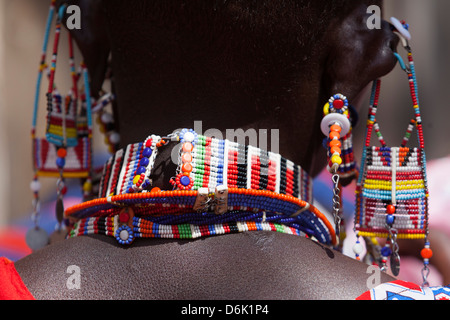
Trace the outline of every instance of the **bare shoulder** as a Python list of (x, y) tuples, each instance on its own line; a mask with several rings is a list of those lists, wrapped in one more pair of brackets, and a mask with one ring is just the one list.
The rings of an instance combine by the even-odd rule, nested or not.
[[(78, 237), (53, 244), (16, 262), (16, 267), (24, 282), (34, 296), (39, 299), (204, 299), (353, 299), (367, 290), (367, 265), (352, 259), (311, 240), (295, 236), (272, 232), (250, 232), (205, 238), (193, 241), (138, 239), (130, 248), (119, 247), (114, 239), (105, 237)], [(385, 274), (381, 274), (381, 282), (394, 280)]]

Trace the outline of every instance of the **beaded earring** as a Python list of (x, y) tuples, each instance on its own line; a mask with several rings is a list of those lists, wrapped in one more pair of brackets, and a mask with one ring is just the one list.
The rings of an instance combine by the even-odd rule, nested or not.
[(339, 244), (341, 247), (345, 236), (343, 225), (341, 198), (342, 186), (340, 180), (342, 178), (352, 178), (356, 176), (355, 163), (353, 154), (352, 135), (352, 128), (357, 117), (355, 111), (351, 107), (346, 97), (339, 93), (332, 96), (324, 106), (323, 111), (323, 118), (321, 124), (321, 130), (326, 137), (323, 141), (327, 151), (327, 169), (332, 175), (333, 188), (332, 211), (334, 217), (336, 234), (339, 235), (340, 240)]
[[(398, 239), (425, 239), (425, 244), (422, 253), (424, 265), (422, 272), (423, 280), (426, 286), (429, 271), (428, 264), (432, 253), (427, 239), (428, 233), (428, 192), (426, 172), (426, 162), (422, 123), (419, 107), (416, 78), (411, 48), (408, 43), (410, 36), (406, 25), (393, 18), (393, 24), (397, 29), (408, 55), (408, 64), (404, 63), (400, 55), (395, 53), (401, 68), (407, 73), (415, 118), (409, 122), (405, 135), (399, 147), (388, 147), (381, 133), (380, 127), (376, 120), (376, 114), (378, 107), (381, 81), (377, 79), (373, 84), (366, 130), (365, 144), (362, 156), (362, 162), (356, 188), (356, 200), (355, 229), (357, 240), (354, 250), (357, 260), (362, 252), (361, 236), (367, 243), (368, 258), (379, 265), (382, 270), (387, 270), (387, 262), (390, 261), (390, 270), (396, 277), (400, 270), (400, 261)], [(406, 147), (414, 127), (417, 129), (418, 147)], [(381, 146), (372, 146), (370, 140), (374, 129)], [(376, 238), (385, 238), (386, 242), (382, 248)]]
[[(55, 1), (52, 0), (50, 6), (46, 27), (37, 82), (31, 133), (34, 159), (33, 164), (35, 174), (31, 186), (34, 196), (32, 217), (36, 225), (27, 234), (26, 240), (30, 248), (37, 249), (47, 244), (49, 239), (45, 231), (38, 226), (39, 208), (39, 197), (40, 183), (38, 179), (40, 176), (57, 178), (57, 194), (56, 207), (57, 231), (61, 231), (64, 213), (63, 198), (67, 190), (65, 178), (83, 178), (89, 181), (91, 173), (92, 105), (87, 68), (82, 62), (79, 73), (75, 71), (74, 51), (73, 42), (70, 33), (68, 33), (69, 53), (69, 63), (72, 85), (67, 95), (61, 94), (55, 83), (55, 76), (62, 22), (66, 6), (62, 5), (56, 15), (54, 42), (50, 67), (46, 64), (46, 57), (51, 27), (55, 14)], [(37, 138), (36, 133), (37, 119), (41, 85), (44, 72), (48, 77), (46, 131), (45, 138)], [(80, 77), (83, 81), (82, 89), (77, 87)]]

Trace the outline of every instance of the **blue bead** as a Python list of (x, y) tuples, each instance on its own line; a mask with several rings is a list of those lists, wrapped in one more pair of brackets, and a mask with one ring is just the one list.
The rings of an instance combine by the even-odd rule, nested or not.
[(152, 152), (152, 149), (148, 147), (146, 147), (143, 151), (142, 155), (145, 157), (147, 157), (147, 158), (151, 156)]
[(392, 225), (394, 223), (395, 217), (394, 215), (390, 214), (389, 213), (386, 217), (386, 222), (388, 225)]
[(58, 168), (63, 168), (65, 165), (65, 158), (58, 157), (56, 160), (56, 164)]
[(180, 183), (184, 186), (188, 186), (190, 183), (190, 178), (187, 176), (183, 175), (180, 179)]
[(388, 247), (383, 247), (381, 250), (381, 254), (386, 257), (390, 256), (392, 252), (390, 248)]
[(146, 167), (142, 166), (138, 167), (138, 168), (136, 172), (136, 175), (139, 175), (146, 172)]
[(144, 158), (141, 159), (139, 163), (140, 166), (147, 167), (149, 163), (149, 159), (144, 157)]

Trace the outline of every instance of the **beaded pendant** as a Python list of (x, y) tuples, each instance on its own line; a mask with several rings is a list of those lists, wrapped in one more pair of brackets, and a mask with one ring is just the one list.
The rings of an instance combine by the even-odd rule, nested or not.
[[(33, 249), (37, 249), (48, 243), (48, 235), (38, 226), (39, 210), (39, 196), (40, 184), (38, 178), (41, 176), (57, 178), (57, 191), (56, 208), (57, 230), (61, 231), (64, 214), (63, 197), (67, 190), (64, 178), (81, 178), (86, 179), (86, 187), (90, 182), (91, 168), (92, 106), (88, 72), (86, 67), (82, 62), (79, 73), (75, 71), (74, 49), (72, 37), (68, 31), (69, 57), (69, 66), (71, 78), (71, 85), (67, 95), (62, 95), (55, 82), (56, 65), (61, 32), (61, 28), (66, 6), (62, 5), (56, 13), (56, 1), (52, 0), (50, 5), (43, 45), (37, 81), (31, 132), (33, 153), (34, 178), (30, 186), (34, 194), (32, 219), (34, 220), (35, 225), (28, 233), (26, 238), (28, 246)], [(48, 87), (46, 95), (47, 101), (47, 109), (45, 137), (41, 138), (36, 136), (36, 131), (42, 79), (45, 74), (48, 80)], [(46, 59), (51, 27), (56, 14), (56, 18), (52, 56), (50, 66), (47, 65)], [(80, 79), (84, 80), (82, 85), (78, 84)]]
[[(376, 114), (378, 106), (381, 81), (377, 79), (373, 84), (366, 131), (365, 145), (363, 150), (362, 159), (356, 190), (355, 229), (358, 238), (363, 236), (367, 241), (368, 257), (381, 266), (382, 270), (387, 270), (387, 262), (390, 261), (391, 272), (396, 276), (400, 269), (400, 258), (398, 253), (399, 247), (396, 239), (425, 239), (424, 269), (423, 274), (425, 284), (430, 253), (429, 244), (427, 240), (428, 230), (428, 191), (426, 173), (426, 162), (422, 123), (417, 92), (417, 85), (411, 49), (407, 44), (407, 40), (403, 39), (408, 56), (408, 66), (404, 63), (399, 54), (395, 53), (402, 69), (407, 73), (415, 118), (410, 121), (401, 144), (396, 147), (389, 147), (386, 143), (376, 120)], [(415, 126), (419, 143), (417, 147), (407, 147), (408, 141)], [(371, 137), (374, 130), (381, 146), (371, 146)], [(362, 252), (360, 243), (358, 239), (354, 249), (357, 259)], [(375, 238), (386, 238), (385, 243), (382, 247)]]
[[(34, 168), (38, 176), (47, 176), (58, 177), (62, 175), (69, 178), (86, 178), (90, 174), (91, 162), (92, 114), (92, 106), (87, 67), (82, 62), (79, 73), (75, 71), (73, 40), (68, 31), (69, 55), (69, 62), (72, 85), (67, 95), (62, 95), (55, 83), (56, 64), (58, 55), (58, 49), (65, 6), (62, 6), (56, 16), (56, 23), (54, 37), (54, 42), (50, 67), (46, 64), (46, 57), (49, 38), (49, 33), (55, 13), (55, 4), (52, 0), (48, 17), (36, 89), (31, 135), (33, 142)], [(44, 73), (48, 76), (46, 131), (45, 138), (36, 138), (37, 119), (42, 78)], [(78, 82), (82, 77), (84, 90), (80, 88)]]

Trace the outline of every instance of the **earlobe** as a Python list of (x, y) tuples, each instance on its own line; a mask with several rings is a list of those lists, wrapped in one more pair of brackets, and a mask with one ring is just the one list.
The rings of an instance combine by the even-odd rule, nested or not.
[(329, 34), (330, 53), (326, 63), (325, 76), (326, 86), (330, 94), (339, 91), (345, 91), (348, 98), (353, 101), (361, 92), (364, 88), (374, 80), (388, 74), (395, 66), (397, 62), (394, 53), (399, 42), (398, 36), (394, 34), (389, 23), (381, 19), (380, 28), (368, 28), (367, 23), (367, 6), (361, 6), (336, 25), (334, 27)]

